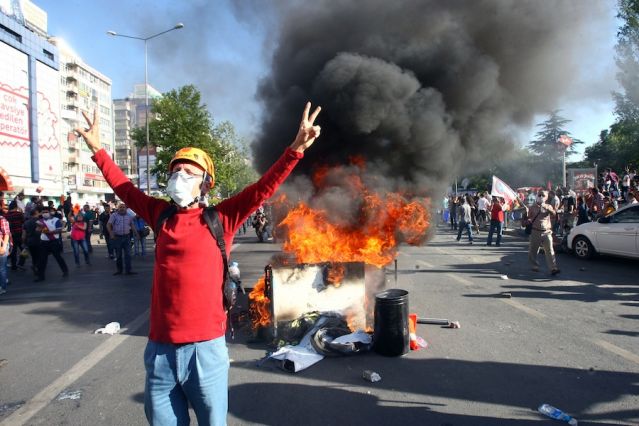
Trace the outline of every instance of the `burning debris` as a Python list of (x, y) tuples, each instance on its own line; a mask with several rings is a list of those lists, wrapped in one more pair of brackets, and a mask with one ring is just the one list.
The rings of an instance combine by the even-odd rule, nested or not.
[[(293, 320), (304, 313), (316, 310), (338, 312), (344, 316), (351, 330), (372, 330), (372, 296), (384, 286), (384, 272), (381, 268), (393, 261), (400, 243), (421, 244), (426, 240), (429, 224), (428, 199), (397, 193), (380, 193), (370, 189), (375, 183), (364, 175), (365, 165), (356, 158), (351, 166), (320, 167), (312, 177), (313, 196), (309, 202), (293, 201), (285, 194), (280, 194), (272, 206), (275, 215), (280, 217), (276, 231), (278, 238), (282, 240), (284, 254), (272, 259), (272, 270), (267, 271), (265, 278), (257, 283), (250, 295), (254, 329), (263, 326), (272, 326), (276, 335), (279, 322)], [(349, 199), (350, 205), (346, 210), (331, 209), (330, 197)]]

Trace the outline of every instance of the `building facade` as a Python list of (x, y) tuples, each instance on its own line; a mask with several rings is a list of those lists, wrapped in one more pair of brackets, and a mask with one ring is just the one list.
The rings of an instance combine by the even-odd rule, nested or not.
[[(115, 133), (115, 162), (124, 172), (130, 180), (138, 185), (142, 190), (146, 190), (146, 152), (144, 148), (138, 150), (132, 137), (133, 130), (137, 128), (145, 129), (146, 124), (146, 112), (144, 84), (138, 84), (134, 86), (134, 90), (126, 99), (117, 99), (113, 101)], [(155, 99), (161, 97), (161, 93), (148, 84), (149, 105)], [(149, 162), (153, 168), (155, 160), (155, 151), (151, 147), (149, 158)], [(157, 190), (157, 184), (155, 178), (151, 175), (151, 190)], [(149, 110), (149, 118), (153, 119)]]
[[(16, 192), (23, 189), (27, 195), (39, 194), (51, 197), (61, 196), (63, 192), (60, 131), (59, 90), (59, 61), (57, 47), (39, 35), (46, 32), (46, 28), (30, 28), (37, 19), (25, 19), (19, 2), (13, 2), (0, 10), (0, 190), (7, 192)], [(32, 5), (31, 11), (42, 12), (36, 6)], [(46, 26), (46, 17), (43, 22)]]
[(74, 202), (94, 204), (112, 192), (99, 170), (91, 158), (91, 153), (82, 139), (76, 136), (73, 129), (87, 126), (82, 112), (87, 113), (91, 118), (95, 109), (100, 123), (100, 139), (103, 147), (107, 152), (112, 153), (114, 144), (113, 115), (111, 96), (111, 80), (84, 62), (63, 40), (53, 37), (49, 40), (58, 47), (60, 62), (60, 112), (61, 116), (60, 129), (62, 172), (65, 192), (71, 195)]
[(70, 192), (75, 201), (95, 203), (112, 192), (95, 166), (84, 143), (75, 136), (73, 128), (86, 125), (81, 111), (91, 114), (97, 108), (101, 126), (101, 135), (104, 146), (111, 153), (113, 149), (113, 118), (110, 80), (83, 62), (61, 39), (47, 37), (47, 13), (27, 0), (0, 3), (0, 191), (15, 193), (22, 190), (27, 196), (40, 195), (50, 199), (58, 199)]

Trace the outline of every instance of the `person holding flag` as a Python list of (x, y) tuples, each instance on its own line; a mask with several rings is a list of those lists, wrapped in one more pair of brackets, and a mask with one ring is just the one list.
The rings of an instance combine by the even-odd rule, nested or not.
[(492, 244), (492, 238), (494, 233), (496, 233), (496, 241), (495, 245), (498, 247), (501, 245), (502, 231), (504, 219), (504, 214), (503, 207), (504, 199), (500, 197), (493, 196), (492, 201), (490, 216), (490, 226), (486, 245), (489, 246)]

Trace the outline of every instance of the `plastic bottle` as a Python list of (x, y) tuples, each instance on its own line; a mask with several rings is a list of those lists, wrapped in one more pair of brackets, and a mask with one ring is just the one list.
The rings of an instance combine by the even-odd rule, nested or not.
[(559, 409), (552, 406), (548, 404), (542, 404), (538, 409), (539, 412), (551, 418), (567, 422), (569, 424), (572, 426), (578, 426), (578, 421), (569, 415), (565, 413)]

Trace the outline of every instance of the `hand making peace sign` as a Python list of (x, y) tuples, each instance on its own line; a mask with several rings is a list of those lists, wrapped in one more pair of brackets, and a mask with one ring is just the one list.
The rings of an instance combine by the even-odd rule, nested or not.
[(298, 133), (294, 141), (289, 148), (299, 152), (303, 152), (312, 145), (316, 138), (319, 137), (321, 128), (317, 125), (314, 126), (314, 123), (321, 110), (321, 107), (317, 107), (309, 117), (310, 107), (311, 109), (311, 103), (307, 101), (303, 114)]
[(100, 135), (99, 126), (99, 121), (97, 117), (97, 112), (98, 111), (94, 110), (93, 115), (93, 121), (92, 123), (87, 114), (83, 111), (82, 113), (89, 127), (85, 129), (79, 127), (75, 129), (75, 132), (81, 135), (84, 139), (87, 145), (93, 154), (94, 154), (101, 149)]

